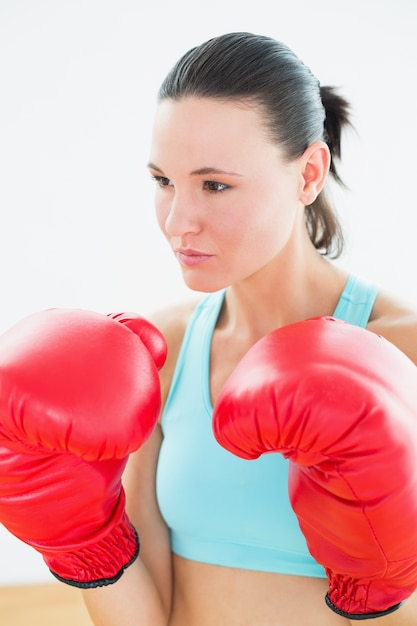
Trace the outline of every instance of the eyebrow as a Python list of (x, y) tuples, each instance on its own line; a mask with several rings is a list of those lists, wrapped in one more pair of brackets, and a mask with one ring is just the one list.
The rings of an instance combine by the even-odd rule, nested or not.
[(192, 177), (193, 176), (198, 176), (212, 174), (220, 174), (232, 176), (242, 176), (241, 174), (213, 167), (203, 167), (198, 169), (191, 172)]
[[(237, 173), (221, 169), (214, 167), (202, 167), (194, 170), (189, 174), (192, 176), (199, 176), (211, 174), (220, 174), (232, 176), (236, 176), (241, 177), (242, 175)], [(151, 162), (146, 166), (151, 169), (155, 170), (161, 173), (163, 173), (161, 169), (157, 166)]]

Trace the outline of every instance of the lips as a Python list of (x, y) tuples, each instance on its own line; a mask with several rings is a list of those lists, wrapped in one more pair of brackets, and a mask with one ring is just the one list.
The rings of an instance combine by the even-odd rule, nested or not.
[(180, 248), (175, 250), (176, 257), (182, 265), (189, 266), (189, 267), (199, 265), (206, 262), (210, 260), (213, 256), (201, 251), (187, 248)]

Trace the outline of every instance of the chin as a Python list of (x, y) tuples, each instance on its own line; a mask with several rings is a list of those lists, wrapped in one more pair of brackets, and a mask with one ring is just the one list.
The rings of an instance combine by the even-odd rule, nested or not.
[(221, 290), (227, 287), (229, 285), (223, 281), (211, 279), (202, 280), (200, 277), (200, 279), (188, 277), (184, 277), (184, 283), (190, 290), (203, 293), (213, 293)]

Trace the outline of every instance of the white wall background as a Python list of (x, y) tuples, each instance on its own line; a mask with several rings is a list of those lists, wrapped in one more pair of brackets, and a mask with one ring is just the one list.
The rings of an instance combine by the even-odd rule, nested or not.
[[(196, 3), (189, 0), (158, 0), (152, 3), (139, 0), (0, 0), (0, 287), (1, 293), (0, 332), (28, 313), (51, 306), (91, 308), (100, 311), (135, 310), (143, 314), (189, 294), (168, 249), (157, 229), (153, 213), (153, 188), (145, 168), (156, 91), (166, 72), (183, 52), (206, 39), (228, 31), (247, 30), (273, 36), (289, 44), (325, 84), (337, 85), (353, 104), (357, 134), (350, 134), (345, 146), (342, 173), (351, 190), (335, 194), (348, 238), (347, 252), (339, 262), (417, 306), (416, 261), (416, 119), (417, 3), (413, 0), (314, 0), (255, 0), (212, 0), (208, 3)], [(38, 554), (19, 542), (0, 526), (0, 584), (32, 583), (53, 580)]]

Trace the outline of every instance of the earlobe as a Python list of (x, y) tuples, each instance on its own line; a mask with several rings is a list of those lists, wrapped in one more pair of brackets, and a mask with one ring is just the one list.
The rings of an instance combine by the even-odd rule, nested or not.
[(327, 178), (330, 166), (331, 159), (328, 145), (321, 141), (317, 141), (309, 146), (304, 153), (302, 157), (302, 188), (300, 194), (300, 200), (304, 206), (311, 205), (315, 200), (323, 188)]

